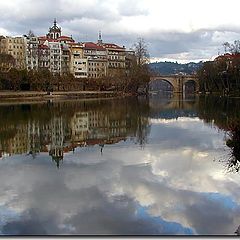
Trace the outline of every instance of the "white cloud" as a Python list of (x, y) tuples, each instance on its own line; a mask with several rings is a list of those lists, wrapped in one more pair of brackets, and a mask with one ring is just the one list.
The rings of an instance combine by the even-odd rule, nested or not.
[(104, 40), (131, 47), (138, 37), (144, 37), (149, 44), (149, 48), (150, 54), (153, 59), (178, 61), (183, 62), (205, 60), (211, 60), (219, 53), (223, 52), (222, 43), (226, 41), (233, 41), (240, 38), (240, 27), (238, 17), (238, 12), (240, 5), (239, 0), (229, 0), (228, 2), (212, 0), (199, 0), (195, 1), (189, 0), (171, 0), (167, 1), (147, 0), (130, 1), (122, 0), (115, 1), (111, 0), (103, 0), (105, 1), (93, 0), (86, 1), (80, 0), (44, 0), (40, 1), (32, 0), (10, 0), (12, 1), (0, 1), (0, 34), (7, 35), (20, 35), (25, 34), (30, 28), (37, 34), (42, 35), (46, 34), (48, 27), (52, 24), (53, 18), (57, 18), (65, 34), (72, 34), (76, 40), (83, 41), (96, 41), (98, 31), (102, 30)]

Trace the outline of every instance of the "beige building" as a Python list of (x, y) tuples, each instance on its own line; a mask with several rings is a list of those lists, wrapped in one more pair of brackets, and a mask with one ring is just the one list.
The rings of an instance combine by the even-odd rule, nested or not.
[(87, 64), (88, 66), (87, 60), (88, 59), (84, 58), (83, 48), (83, 44), (79, 43), (69, 43), (68, 46), (69, 46), (70, 56), (70, 73), (72, 73), (73, 74), (75, 78), (87, 78), (88, 74)]
[(4, 37), (6, 38), (2, 38), (0, 42), (0, 53), (4, 53), (12, 55), (16, 60), (16, 68), (19, 69), (25, 69), (26, 67), (26, 47), (25, 38), (23, 37)]
[(102, 43), (102, 46), (106, 49), (107, 55), (108, 66), (107, 67), (107, 75), (111, 77), (112, 76), (114, 76), (120, 72), (124, 72), (126, 67), (126, 51), (125, 47), (121, 47), (115, 44), (109, 43)]
[(91, 78), (99, 78), (103, 77), (107, 75), (107, 53), (105, 48), (101, 46), (91, 42), (85, 42), (83, 47), (84, 51), (84, 56), (88, 61), (88, 67), (87, 65), (88, 73), (88, 77)]

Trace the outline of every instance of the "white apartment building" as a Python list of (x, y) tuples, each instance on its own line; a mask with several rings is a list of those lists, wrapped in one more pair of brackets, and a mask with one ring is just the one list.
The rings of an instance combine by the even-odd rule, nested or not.
[(50, 72), (52, 72), (54, 74), (61, 74), (61, 64), (62, 54), (61, 43), (53, 40), (46, 40), (44, 44), (45, 45), (49, 47), (49, 60), (50, 58), (49, 65), (50, 63), (49, 68)]
[(38, 70), (38, 64), (39, 66), (38, 59), (38, 38), (32, 35), (28, 36), (25, 36), (25, 40), (26, 56), (26, 66), (28, 71), (33, 70)]

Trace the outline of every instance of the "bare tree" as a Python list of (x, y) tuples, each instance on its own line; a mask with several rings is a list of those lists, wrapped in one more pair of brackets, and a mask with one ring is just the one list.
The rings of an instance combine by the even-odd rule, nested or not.
[(35, 36), (34, 32), (30, 29), (28, 33), (28, 37), (35, 37)]
[(144, 40), (143, 38), (138, 38), (138, 43), (137, 41), (134, 45), (134, 49), (136, 56), (137, 60), (137, 64), (139, 65), (143, 65), (148, 63), (149, 61), (150, 56), (147, 49), (147, 45)]
[(230, 47), (230, 43), (228, 42), (224, 42), (223, 45), (225, 54), (227, 51), (227, 49), (231, 48)]
[(236, 54), (240, 53), (240, 40), (236, 40), (231, 44), (228, 42), (223, 43), (224, 49), (226, 54), (227, 50), (232, 54)]

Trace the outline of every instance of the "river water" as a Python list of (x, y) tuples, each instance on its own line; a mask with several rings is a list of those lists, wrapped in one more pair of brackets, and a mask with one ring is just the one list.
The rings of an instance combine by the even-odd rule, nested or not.
[(112, 235), (176, 235), (233, 235), (240, 224), (240, 201), (239, 148), (239, 143), (236, 143), (240, 116), (239, 104), (240, 100), (236, 98), (204, 97), (161, 96), (155, 95), (148, 98), (133, 98), (98, 100), (73, 100), (54, 102), (23, 104), (5, 103), (0, 105), (0, 233), (4, 235), (28, 235), (74, 234), (95, 235), (101, 234)]

